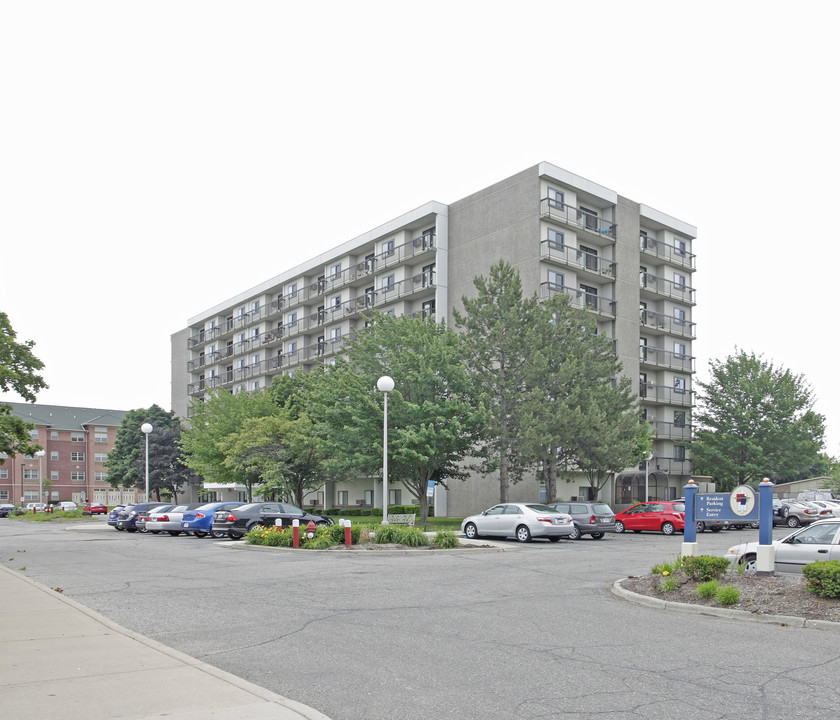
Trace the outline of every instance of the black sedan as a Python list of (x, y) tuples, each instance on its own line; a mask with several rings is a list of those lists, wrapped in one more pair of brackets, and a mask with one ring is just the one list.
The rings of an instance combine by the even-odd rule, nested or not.
[(276, 520), (282, 520), (283, 527), (291, 527), (294, 520), (299, 520), (301, 527), (305, 527), (311, 521), (318, 525), (334, 525), (333, 520), (328, 517), (311, 514), (291, 504), (275, 502), (259, 502), (241, 506), (231, 510), (223, 510), (215, 514), (212, 527), (213, 533), (226, 534), (232, 539), (240, 539), (254, 527), (260, 525), (268, 527), (276, 526)]

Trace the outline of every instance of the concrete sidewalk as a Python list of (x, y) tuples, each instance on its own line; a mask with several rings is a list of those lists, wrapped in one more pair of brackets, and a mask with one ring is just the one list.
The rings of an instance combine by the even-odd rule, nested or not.
[(25, 720), (48, 717), (76, 720), (166, 718), (170, 720), (204, 720), (220, 718), (231, 720), (330, 720), (322, 713), (271, 692), (122, 627), (74, 601), (7, 568), (0, 566), (0, 702), (4, 717)]

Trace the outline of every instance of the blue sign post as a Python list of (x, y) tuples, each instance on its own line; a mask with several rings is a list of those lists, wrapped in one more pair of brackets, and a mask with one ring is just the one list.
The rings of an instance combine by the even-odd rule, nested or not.
[(756, 556), (756, 575), (774, 576), (775, 558), (775, 551), (772, 541), (773, 519), (773, 507), (772, 502), (774, 485), (767, 477), (759, 485), (759, 545)]

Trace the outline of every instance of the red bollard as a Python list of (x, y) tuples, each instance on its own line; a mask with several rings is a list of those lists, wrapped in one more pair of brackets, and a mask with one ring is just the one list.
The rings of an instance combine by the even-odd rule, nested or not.
[(299, 520), (295, 519), (293, 522), (293, 548), (299, 548), (300, 542), (300, 535)]
[(352, 539), (351, 520), (345, 520), (345, 545), (348, 547), (352, 546)]

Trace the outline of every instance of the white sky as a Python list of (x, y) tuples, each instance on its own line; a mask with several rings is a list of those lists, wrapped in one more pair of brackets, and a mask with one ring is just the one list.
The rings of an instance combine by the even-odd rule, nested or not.
[(50, 388), (37, 396), (42, 403), (127, 409), (170, 404), (170, 336), (193, 316), (315, 255), (433, 199), (446, 204), (544, 160), (699, 227), (695, 352), (700, 377), (706, 377), (709, 357), (723, 359), (738, 346), (805, 376), (819, 398), (817, 410), (827, 416), (828, 452), (840, 457), (840, 384), (832, 354), (837, 348), (838, 189), (837, 14), (829, 2), (520, 1), (503, 5), (484, 2), (273, 2), (36, 1), (0, 3), (0, 258), (0, 309), (7, 312), (20, 340), (33, 339)]

